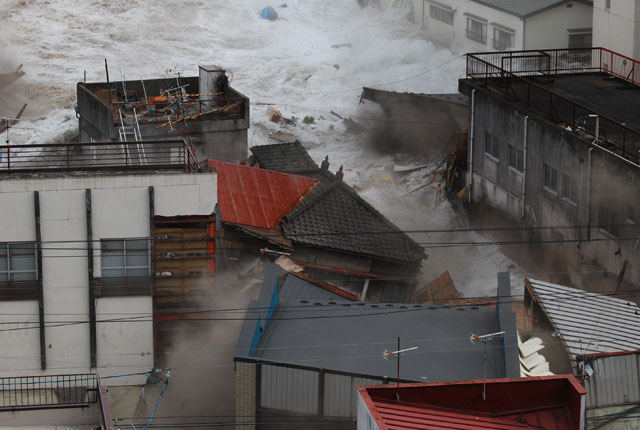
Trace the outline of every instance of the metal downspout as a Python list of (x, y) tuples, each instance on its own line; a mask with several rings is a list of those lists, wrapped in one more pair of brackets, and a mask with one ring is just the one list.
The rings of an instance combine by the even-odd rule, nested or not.
[(523, 173), (522, 188), (521, 211), (521, 218), (525, 219), (525, 209), (526, 187), (527, 163), (527, 157), (528, 135), (528, 120), (529, 116), (528, 115), (524, 117), (524, 126), (523, 149)]
[(471, 116), (470, 120), (469, 141), (469, 169), (468, 202), (471, 203), (472, 196), (473, 178), (473, 153), (474, 135), (475, 113), (475, 95), (476, 89), (473, 89), (471, 95)]
[(588, 160), (587, 195), (587, 202), (586, 206), (587, 214), (587, 240), (591, 240), (591, 212), (590, 199), (591, 189), (590, 185), (591, 181), (591, 170), (592, 158), (591, 154), (594, 148), (593, 146), (588, 149)]

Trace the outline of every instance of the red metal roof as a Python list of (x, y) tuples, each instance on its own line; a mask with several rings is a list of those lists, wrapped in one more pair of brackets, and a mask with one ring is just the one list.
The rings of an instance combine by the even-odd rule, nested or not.
[[(482, 391), (483, 381), (471, 381), (451, 383), (417, 384), (400, 384), (399, 391), (394, 384), (378, 386), (360, 387), (359, 392), (372, 417), (376, 422), (380, 430), (413, 429), (451, 430), (480, 429), (516, 430), (521, 429), (569, 430), (578, 429), (583, 411), (581, 405), (581, 398), (586, 392), (572, 375), (559, 376), (486, 380), (486, 400), (482, 400)], [(396, 392), (399, 392), (400, 401), (396, 401)]]
[(268, 229), (277, 225), (281, 218), (297, 206), (303, 197), (312, 191), (318, 181), (315, 179), (214, 160), (208, 160), (208, 166), (215, 168), (217, 173), (218, 189), (218, 204), (221, 210), (223, 222), (227, 222)]

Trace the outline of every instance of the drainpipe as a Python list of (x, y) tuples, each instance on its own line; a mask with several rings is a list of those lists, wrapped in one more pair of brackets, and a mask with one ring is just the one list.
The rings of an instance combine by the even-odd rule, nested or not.
[(529, 116), (528, 115), (524, 117), (524, 126), (523, 149), (523, 174), (522, 187), (521, 216), (524, 220), (525, 216), (525, 208), (526, 186), (527, 162), (527, 157), (528, 135), (528, 120)]
[(473, 183), (473, 152), (474, 134), (475, 112), (475, 95), (476, 89), (473, 89), (471, 96), (471, 114), (469, 136), (469, 177), (468, 202), (471, 203), (472, 196), (471, 198)]
[(587, 215), (587, 240), (590, 240), (591, 236), (591, 227), (590, 222), (591, 218), (590, 195), (591, 171), (591, 154), (594, 148), (595, 147), (591, 146), (588, 151), (588, 162), (587, 185), (587, 201), (586, 205)]

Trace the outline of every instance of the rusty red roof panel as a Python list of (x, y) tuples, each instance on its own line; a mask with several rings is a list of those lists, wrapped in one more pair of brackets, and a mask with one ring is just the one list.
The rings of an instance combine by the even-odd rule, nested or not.
[(302, 198), (312, 191), (318, 182), (316, 179), (283, 173), (215, 160), (208, 160), (208, 166), (215, 168), (217, 173), (218, 189), (218, 204), (221, 210), (223, 221), (244, 225), (267, 229), (275, 227), (282, 218), (299, 204)]
[[(556, 375), (545, 377), (494, 379), (481, 380), (446, 383), (424, 383), (359, 387), (358, 391), (372, 418), (381, 430), (412, 429), (443, 429), (451, 430), (482, 429), (519, 430), (523, 429), (566, 430), (578, 430), (584, 411), (581, 397), (587, 393), (573, 375)], [(486, 389), (486, 401), (481, 395)]]

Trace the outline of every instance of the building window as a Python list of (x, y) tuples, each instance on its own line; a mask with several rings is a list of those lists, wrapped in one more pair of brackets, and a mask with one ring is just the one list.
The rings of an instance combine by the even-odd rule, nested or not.
[(524, 171), (524, 152), (518, 149), (511, 145), (509, 145), (509, 166), (521, 173)]
[(602, 230), (614, 236), (618, 237), (619, 235), (618, 226), (615, 221), (613, 210), (604, 205), (600, 205), (598, 213), (598, 227)]
[(12, 281), (37, 280), (36, 265), (36, 251), (34, 242), (15, 242), (13, 243), (0, 243), (0, 281)]
[(441, 7), (436, 5), (430, 4), (430, 17), (438, 21), (451, 25), (453, 25), (454, 19), (454, 15), (453, 11)]
[(554, 192), (557, 192), (557, 170), (546, 164), (544, 164), (544, 187)]
[(102, 277), (119, 277), (150, 276), (150, 262), (149, 239), (145, 238), (139, 238), (137, 239), (111, 239), (101, 240), (101, 251)]
[(478, 42), (486, 45), (487, 37), (487, 24), (476, 20), (471, 18), (467, 18), (467, 38)]
[(484, 145), (484, 150), (485, 154), (490, 156), (499, 161), (499, 140), (497, 137), (492, 135), (485, 131), (484, 136), (485, 140)]
[(562, 174), (562, 197), (573, 202), (577, 202), (577, 195), (576, 184), (572, 177), (566, 174)]
[(580, 33), (578, 34), (569, 34), (569, 42), (568, 49), (577, 49), (592, 48), (592, 33)]
[(502, 51), (510, 49), (514, 47), (514, 41), (515, 37), (514, 33), (502, 30), (498, 28), (493, 28), (493, 48)]

